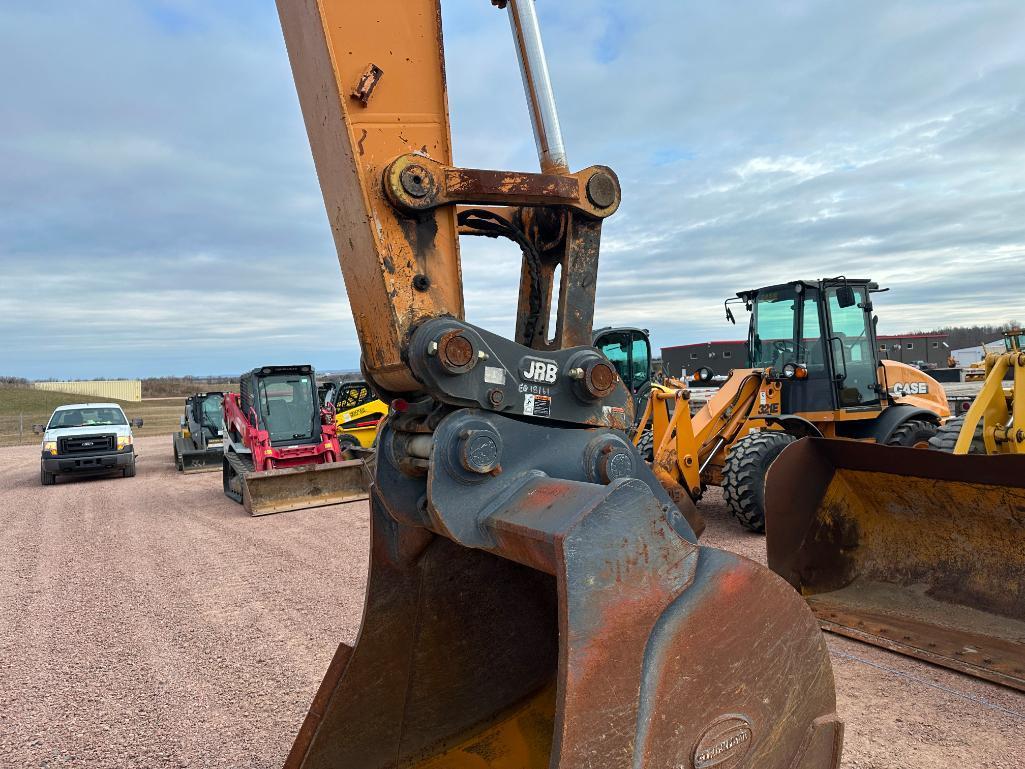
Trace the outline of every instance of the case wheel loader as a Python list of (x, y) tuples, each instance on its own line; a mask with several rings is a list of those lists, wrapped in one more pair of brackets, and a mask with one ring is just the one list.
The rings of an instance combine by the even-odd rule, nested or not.
[(367, 499), (361, 460), (342, 460), (342, 452), (337, 439), (333, 408), (321, 409), (313, 368), (307, 365), (295, 366), (263, 366), (240, 376), (240, 393), (227, 393), (224, 399), (224, 436), (222, 462), (223, 491), (228, 498), (243, 505), (251, 515), (262, 515)]
[(193, 394), (186, 399), (184, 413), (180, 421), (181, 430), (174, 434), (173, 441), (174, 462), (177, 470), (186, 474), (221, 470), (223, 455), (223, 405), (224, 393), (219, 392)]
[[(354, 647), (340, 644), (285, 764), (291, 769), (416, 767), (420, 769), (618, 769), (622, 767), (836, 769), (842, 742), (829, 657), (821, 634), (801, 598), (775, 575), (751, 561), (701, 545), (624, 433), (634, 420), (633, 396), (613, 366), (592, 345), (592, 322), (602, 223), (620, 206), (621, 190), (616, 174), (604, 165), (569, 171), (532, 0), (495, 2), (508, 13), (534, 128), (541, 173), (472, 169), (453, 166), (445, 78), (441, 25), (438, 0), (380, 0), (376, 3), (278, 0), (283, 30), (370, 384), (394, 409), (380, 430), (371, 486), (371, 558), (362, 625)], [(458, 234), (509, 239), (520, 250), (521, 279), (514, 338), (509, 340), (464, 320)]]
[[(929, 442), (936, 452), (874, 446), (855, 446), (823, 439), (803, 440), (786, 449), (774, 463), (766, 487), (768, 564), (804, 595), (825, 629), (1025, 691), (1025, 411), (1025, 334), (1016, 328), (1005, 334), (1006, 352), (987, 356), (985, 384), (967, 413), (947, 422)], [(1014, 379), (1006, 389), (1002, 378), (1011, 371)]]
[[(741, 292), (727, 303), (727, 319), (734, 320), (731, 303), (741, 301), (750, 313), (748, 352), (750, 368), (732, 370), (720, 389), (692, 416), (688, 390), (656, 384), (633, 440), (640, 445), (649, 421), (653, 430), (653, 469), (674, 500), (699, 500), (706, 486), (722, 486), (727, 507), (748, 530), (765, 532), (764, 482), (770, 465), (791, 442), (806, 436), (831, 437), (924, 448), (950, 414), (943, 387), (924, 372), (902, 363), (879, 358), (871, 296), (880, 290), (874, 281), (839, 278), (814, 281), (798, 281)], [(711, 378), (709, 369), (699, 369), (690, 379), (698, 384)], [(699, 531), (704, 525), (699, 518), (691, 522)]]

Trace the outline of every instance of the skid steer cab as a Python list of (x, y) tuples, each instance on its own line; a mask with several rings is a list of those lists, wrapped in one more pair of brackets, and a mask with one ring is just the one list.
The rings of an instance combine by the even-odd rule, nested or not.
[(334, 382), (323, 394), (322, 405), (333, 404), (338, 441), (342, 452), (358, 453), (359, 449), (369, 449), (374, 447), (382, 420), (388, 415), (389, 405), (379, 398), (367, 382), (362, 380)]
[(224, 494), (255, 516), (326, 505), (366, 498), (360, 461), (343, 461), (336, 431), (334, 408), (321, 408), (314, 371), (310, 365), (265, 366), (241, 375), (238, 393), (228, 393), (224, 399), (224, 438), (222, 468)]
[[(769, 466), (784, 447), (800, 437), (829, 437), (924, 448), (950, 414), (943, 387), (924, 372), (910, 366), (881, 358), (876, 340), (872, 295), (880, 290), (875, 282), (842, 278), (798, 281), (740, 292), (726, 303), (728, 319), (735, 320), (729, 304), (740, 303), (751, 313), (747, 343), (750, 368), (733, 370), (723, 385), (692, 417), (690, 408), (675, 408), (675, 402), (689, 400), (689, 391), (654, 385), (650, 404), (633, 438), (639, 445), (650, 418), (654, 447), (653, 462), (656, 475), (675, 500), (685, 495), (696, 501), (708, 485), (721, 486), (729, 509), (746, 528), (764, 533), (764, 485)], [(710, 377), (710, 370), (698, 370), (692, 379), (699, 382)]]
[(174, 462), (177, 470), (186, 474), (221, 470), (223, 451), (223, 392), (210, 392), (193, 394), (186, 399), (184, 412), (180, 420), (181, 429), (173, 436), (173, 448)]

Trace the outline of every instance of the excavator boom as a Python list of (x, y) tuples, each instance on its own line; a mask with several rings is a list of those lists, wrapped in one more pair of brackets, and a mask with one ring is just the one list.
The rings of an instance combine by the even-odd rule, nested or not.
[[(634, 401), (612, 364), (590, 345), (602, 222), (620, 206), (617, 175), (603, 165), (569, 172), (532, 0), (496, 1), (509, 14), (534, 127), (541, 173), (464, 169), (452, 165), (438, 0), (278, 0), (278, 8), (361, 346), (365, 374), (394, 409), (379, 433), (371, 487), (371, 559), (363, 621), (355, 647), (340, 645), (285, 765), (291, 769), (416, 767), (424, 769), (560, 769), (625, 767), (836, 769), (842, 740), (828, 655), (811, 612), (785, 582), (751, 561), (697, 544), (697, 537), (628, 440)], [(512, 239), (523, 255), (514, 339), (507, 339), (464, 321), (457, 237), (458, 233)]]

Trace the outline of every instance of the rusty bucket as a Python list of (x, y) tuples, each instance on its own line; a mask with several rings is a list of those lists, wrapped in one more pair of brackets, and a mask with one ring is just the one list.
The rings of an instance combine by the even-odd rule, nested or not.
[(787, 447), (771, 466), (766, 485), (766, 533), (769, 566), (803, 594), (823, 629), (1025, 691), (1025, 456), (957, 456), (947, 453), (838, 440), (804, 439)]
[[(363, 621), (355, 647), (339, 646), (286, 762), (286, 769), (357, 767), (361, 769), (621, 769), (625, 767), (677, 767), (681, 769), (837, 769), (844, 730), (836, 715), (832, 671), (822, 635), (800, 597), (767, 569), (740, 557), (697, 544), (688, 528), (684, 536), (666, 517), (676, 513), (635, 478), (604, 486), (556, 479), (535, 471), (510, 481), (510, 491), (478, 518), (480, 526), (457, 533), (480, 542), (474, 548), (404, 520), (393, 484), (378, 479), (371, 494), (372, 550)], [(460, 502), (476, 493), (468, 487)]]

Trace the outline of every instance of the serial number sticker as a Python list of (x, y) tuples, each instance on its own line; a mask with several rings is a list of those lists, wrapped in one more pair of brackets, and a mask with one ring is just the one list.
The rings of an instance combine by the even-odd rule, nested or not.
[(551, 417), (551, 396), (528, 394), (525, 395), (523, 411), (524, 415), (539, 417)]
[(506, 380), (505, 373), (505, 369), (500, 367), (485, 366), (484, 379), (486, 383), (500, 385), (504, 385)]

